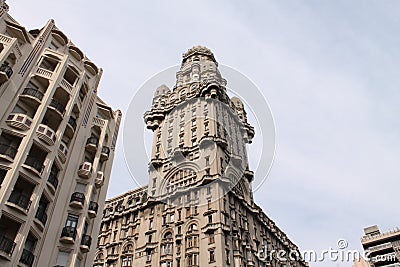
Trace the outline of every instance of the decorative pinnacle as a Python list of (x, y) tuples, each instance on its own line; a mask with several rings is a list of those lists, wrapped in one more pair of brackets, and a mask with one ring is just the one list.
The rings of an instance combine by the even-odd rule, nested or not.
[(198, 45), (191, 48), (185, 53), (183, 55), (183, 61), (185, 61), (190, 57), (197, 54), (202, 55), (204, 55), (209, 57), (213, 60), (211, 61), (217, 62), (211, 50), (206, 47)]

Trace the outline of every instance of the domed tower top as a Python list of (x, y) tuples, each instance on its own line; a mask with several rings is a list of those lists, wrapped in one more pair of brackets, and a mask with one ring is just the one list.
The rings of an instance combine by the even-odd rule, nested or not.
[(213, 61), (217, 66), (218, 64), (211, 50), (206, 47), (198, 45), (191, 48), (185, 53), (183, 55), (182, 65), (183, 65), (188, 62), (202, 61), (206, 60), (211, 61)]

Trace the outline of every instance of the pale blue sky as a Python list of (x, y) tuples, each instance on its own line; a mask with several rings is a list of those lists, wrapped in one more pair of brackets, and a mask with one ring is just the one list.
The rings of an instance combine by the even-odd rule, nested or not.
[[(300, 248), (321, 250), (335, 247), (338, 238), (347, 238), (350, 248), (359, 250), (363, 227), (376, 223), (385, 230), (400, 225), (399, 195), (400, 181), (400, 119), (400, 72), (400, 2), (395, 0), (359, 1), (336, 0), (300, 1), (163, 1), (54, 1), (46, 0), (28, 1), (8, 1), (11, 14), (29, 29), (42, 27), (49, 18), (54, 18), (58, 27), (98, 65), (104, 69), (104, 75), (98, 93), (112, 106), (125, 112), (135, 91), (150, 77), (161, 70), (180, 63), (182, 53), (194, 45), (201, 44), (212, 49), (220, 63), (231, 66), (245, 74), (257, 84), (267, 98), (275, 118), (277, 135), (276, 159), (268, 179), (255, 195), (256, 200)], [(121, 142), (119, 142), (108, 196), (114, 196), (135, 186), (125, 166)], [(323, 262), (311, 266), (351, 266), (351, 263), (337, 263)], [(138, 166), (145, 175), (147, 166)]]

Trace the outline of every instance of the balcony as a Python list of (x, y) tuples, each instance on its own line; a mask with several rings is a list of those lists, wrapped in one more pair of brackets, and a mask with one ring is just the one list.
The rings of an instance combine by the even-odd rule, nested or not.
[(95, 180), (95, 185), (97, 188), (101, 187), (104, 183), (104, 173), (100, 171), (98, 172), (97, 172)]
[(0, 144), (0, 157), (1, 157), (9, 161), (13, 161), (17, 152), (17, 149), (7, 144)]
[(53, 74), (54, 73), (50, 70), (48, 70), (44, 68), (38, 67), (37, 71), (36, 69), (36, 74), (37, 74), (42, 77), (47, 79), (51, 79), (51, 78)]
[(85, 196), (84, 193), (79, 192), (75, 192), (71, 195), (70, 202), (70, 206), (76, 208), (82, 209), (84, 205), (85, 200)]
[(43, 161), (39, 159), (34, 156), (28, 155), (24, 163), (24, 167), (30, 170), (39, 176), (40, 176), (44, 167), (43, 162)]
[(60, 83), (63, 88), (68, 92), (71, 92), (73, 88), (73, 87), (66, 79), (62, 79)]
[(67, 226), (65, 226), (62, 231), (61, 235), (60, 242), (69, 244), (73, 244), (75, 242), (76, 234), (77, 236), (77, 231), (75, 227)]
[(22, 93), (21, 96), (21, 97), (31, 99), (33, 101), (37, 103), (40, 103), (43, 98), (44, 94), (42, 92), (35, 88), (25, 88)]
[(95, 151), (97, 150), (98, 142), (99, 144), (99, 139), (95, 137), (89, 137), (87, 140), (86, 145), (86, 149), (90, 151)]
[(48, 183), (52, 186), (53, 190), (53, 194), (56, 189), (57, 189), (59, 181), (58, 180), (57, 174), (52, 172), (51, 171), (48, 179)]
[(7, 125), (11, 126), (11, 127), (25, 131), (29, 129), (32, 123), (32, 120), (28, 115), (20, 113), (12, 113), (7, 117), (6, 121)]
[(92, 240), (91, 236), (87, 235), (83, 235), (81, 241), (81, 246), (80, 244), (81, 251), (85, 253), (89, 251), (90, 249), (91, 244)]
[(63, 164), (64, 163), (65, 163), (68, 152), (68, 150), (66, 144), (62, 142), (61, 141), (59, 147), (58, 152), (58, 156)]
[(90, 218), (92, 218), (96, 217), (98, 210), (98, 203), (93, 201), (90, 201), (88, 209), (88, 214)]
[(53, 129), (52, 130), (49, 126), (42, 124), (40, 124), (36, 132), (39, 138), (47, 144), (53, 146), (56, 140), (56, 134)]
[(24, 248), (20, 259), (19, 262), (27, 266), (31, 267), (33, 264), (35, 257), (31, 251), (25, 249)]
[(9, 260), (10, 260), (14, 249), (16, 245), (16, 243), (12, 240), (4, 236), (0, 236), (0, 256)]
[(46, 224), (48, 216), (47, 215), (45, 207), (41, 206), (40, 205), (36, 213), (35, 218), (36, 219), (41, 223), (40, 227), (43, 231), (43, 229)]
[(65, 107), (55, 99), (53, 98), (50, 103), (49, 107), (55, 111), (56, 111), (62, 118), (65, 110)]
[(103, 146), (101, 152), (100, 156), (100, 160), (103, 161), (108, 160), (110, 152), (110, 148), (106, 146)]
[(67, 125), (71, 127), (74, 133), (74, 130), (75, 132), (77, 126), (76, 119), (72, 117), (70, 117), (68, 121), (68, 124)]
[(92, 164), (89, 162), (83, 162), (79, 167), (78, 171), (78, 175), (82, 178), (88, 178), (90, 173), (91, 173), (92, 169)]
[(13, 72), (12, 68), (8, 65), (8, 64), (4, 63), (0, 66), (0, 84), (2, 84), (9, 80), (10, 77), (12, 76)]
[(31, 197), (26, 195), (21, 192), (17, 191), (13, 191), (11, 194), (9, 200), (8, 198), (9, 206), (10, 206), (15, 208), (20, 211), (24, 214), (26, 215), (28, 211), (31, 204), (30, 198)]

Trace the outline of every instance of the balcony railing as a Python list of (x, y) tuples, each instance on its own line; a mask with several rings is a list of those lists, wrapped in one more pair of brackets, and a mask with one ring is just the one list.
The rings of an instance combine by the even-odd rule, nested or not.
[(91, 236), (87, 235), (83, 235), (81, 241), (81, 249), (86, 252), (89, 251), (91, 244), (92, 240)]
[(49, 176), (48, 181), (54, 188), (55, 189), (57, 189), (59, 181), (58, 180), (57, 174), (53, 172), (51, 172)]
[(56, 100), (54, 99), (52, 99), (50, 104), (49, 106), (57, 110), (60, 114), (64, 114), (65, 108), (63, 105)]
[(43, 169), (43, 161), (42, 161), (37, 158), (33, 156), (28, 155), (24, 164), (27, 165), (31, 167), (39, 173), (41, 173)]
[(45, 207), (39, 206), (39, 207), (36, 213), (35, 218), (39, 220), (43, 225), (45, 225), (47, 221), (47, 215)]
[(75, 132), (77, 126), (76, 119), (72, 117), (70, 117), (68, 121), (68, 123), (72, 128)]
[(13, 72), (12, 68), (8, 65), (4, 63), (0, 66), (0, 72), (4, 72), (7, 76), (7, 78), (10, 78), (12, 76)]
[(71, 196), (70, 201), (71, 205), (81, 208), (83, 207), (85, 201), (85, 197), (84, 193), (78, 192), (74, 192)]
[(4, 252), (10, 256), (11, 256), (16, 245), (16, 243), (12, 240), (6, 237), (2, 236), (0, 236), (0, 251)]
[(88, 209), (88, 213), (89, 217), (93, 218), (96, 217), (98, 210), (98, 203), (93, 201), (90, 201)]
[(1, 144), (0, 142), (0, 154), (1, 154), (8, 157), (12, 159), (14, 159), (15, 156), (17, 152), (17, 149), (7, 144)]
[(75, 227), (69, 226), (65, 226), (62, 231), (61, 235), (62, 239), (64, 237), (69, 238), (73, 238), (71, 239), (75, 240), (77, 233), (77, 231)]
[(87, 140), (86, 145), (92, 145), (97, 146), (99, 141), (99, 139), (95, 137), (89, 137)]
[(98, 209), (98, 203), (93, 201), (90, 201), (88, 209), (97, 213)]
[(101, 152), (101, 159), (103, 160), (107, 160), (109, 157), (110, 152), (110, 148), (106, 146), (103, 146)]
[(13, 191), (11, 194), (9, 199), (8, 202), (12, 203), (18, 206), (27, 211), (29, 208), (31, 203), (30, 198), (30, 196), (25, 195), (22, 193), (18, 191)]
[(35, 257), (31, 251), (25, 249), (24, 248), (20, 259), (19, 262), (22, 263), (27, 266), (31, 267), (33, 264)]
[(25, 88), (22, 93), (22, 95), (26, 96), (30, 96), (37, 99), (39, 101), (41, 101), (43, 98), (44, 94), (42, 92), (35, 88)]

